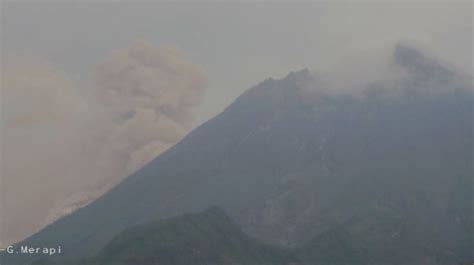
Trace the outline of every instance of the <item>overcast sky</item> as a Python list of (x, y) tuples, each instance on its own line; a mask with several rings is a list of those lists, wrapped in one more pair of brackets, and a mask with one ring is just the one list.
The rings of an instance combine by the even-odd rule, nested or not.
[(2, 50), (4, 54), (19, 54), (47, 60), (60, 68), (83, 84), (83, 89), (93, 86), (95, 68), (100, 61), (114, 50), (126, 47), (135, 40), (145, 40), (157, 46), (165, 44), (176, 45), (193, 62), (203, 67), (209, 80), (209, 86), (204, 102), (197, 110), (198, 120), (202, 121), (217, 113), (244, 90), (267, 77), (279, 77), (290, 71), (308, 67), (314, 70), (330, 66), (355, 47), (360, 47), (372, 42), (406, 40), (419, 42), (443, 58), (469, 71), (472, 66), (472, 2), (434, 1), (405, 2), (397, 4), (393, 1), (365, 2), (360, 1), (331, 3), (323, 2), (290, 4), (286, 3), (167, 3), (107, 2), (93, 1), (71, 3), (47, 2), (40, 3), (16, 2), (4, 2), (2, 10)]

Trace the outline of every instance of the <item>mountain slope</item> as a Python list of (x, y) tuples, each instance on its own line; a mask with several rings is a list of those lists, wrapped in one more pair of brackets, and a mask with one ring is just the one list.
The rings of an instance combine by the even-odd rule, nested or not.
[(63, 260), (56, 263), (46, 258), (33, 263), (37, 265), (43, 264), (88, 265), (119, 265), (123, 264), (146, 265), (152, 264), (181, 265), (193, 264), (200, 265), (223, 265), (227, 264), (240, 265), (314, 265), (337, 264), (342, 265), (369, 264), (369, 259), (364, 256), (363, 248), (358, 241), (353, 239), (351, 235), (342, 228), (336, 228), (325, 232), (310, 241), (302, 247), (294, 249), (272, 246), (249, 237), (240, 230), (222, 210), (217, 207), (212, 207), (202, 212), (194, 214), (185, 214), (128, 228), (113, 238), (96, 256), (86, 259)]
[[(318, 87), (320, 83), (307, 71), (295, 72), (280, 80), (269, 79), (246, 92), (222, 113), (193, 131), (182, 141), (131, 176), (114, 189), (90, 205), (58, 221), (25, 241), (32, 245), (55, 245), (61, 241), (65, 256), (93, 255), (116, 235), (130, 226), (191, 211), (200, 211), (212, 205), (220, 206), (250, 235), (276, 244), (298, 247), (336, 228), (341, 230), (328, 238), (348, 237), (363, 243), (365, 250), (349, 250), (370, 258), (377, 264), (463, 264), (472, 260), (472, 236), (473, 120), (473, 102), (472, 85), (465, 78), (432, 59), (409, 47), (398, 45), (393, 54), (393, 63), (405, 73), (393, 83), (375, 82), (369, 84), (363, 95), (340, 95), (328, 93)], [(313, 95), (307, 91), (319, 91)]]
[(223, 265), (227, 264), (242, 265), (248, 264), (257, 265), (285, 265), (295, 261), (290, 256), (289, 251), (268, 246), (246, 236), (229, 218), (224, 212), (216, 206), (198, 214), (190, 214), (137, 226), (127, 229), (114, 238), (96, 257), (90, 260), (87, 264), (113, 265), (128, 264), (142, 265), (149, 264), (184, 265), (192, 264), (201, 265)]

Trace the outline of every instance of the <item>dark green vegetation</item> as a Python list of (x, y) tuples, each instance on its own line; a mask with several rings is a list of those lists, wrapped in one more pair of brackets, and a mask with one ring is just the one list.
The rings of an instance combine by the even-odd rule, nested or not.
[(132, 226), (189, 212), (201, 211), (217, 204), (250, 236), (276, 245), (299, 249), (299, 255), (316, 260), (312, 264), (437, 265), (472, 264), (473, 168), (473, 90), (471, 80), (408, 47), (398, 46), (393, 54), (393, 65), (404, 74), (389, 82), (382, 81), (370, 83), (364, 92), (356, 95), (341, 95), (328, 93), (318, 87), (322, 84), (306, 71), (295, 72), (280, 80), (269, 79), (246, 92), (222, 113), (193, 131), (182, 141), (128, 178), (114, 189), (90, 205), (62, 218), (25, 241), (32, 245), (56, 245), (61, 242), (65, 257), (94, 256), (118, 234)]

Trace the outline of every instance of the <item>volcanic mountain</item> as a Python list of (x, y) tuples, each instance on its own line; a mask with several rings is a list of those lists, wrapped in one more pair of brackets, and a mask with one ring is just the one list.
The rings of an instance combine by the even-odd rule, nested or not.
[[(281, 80), (268, 79), (248, 90), (220, 114), (194, 130), (181, 141), (93, 203), (57, 221), (23, 242), (29, 245), (61, 245), (65, 257), (93, 256), (115, 236), (129, 227), (187, 212), (201, 211), (212, 205), (220, 206), (249, 236), (278, 245), (300, 249), (302, 256), (322, 253), (314, 250), (335, 251), (332, 255), (356, 245), (363, 247), (365, 260), (360, 264), (467, 264), (472, 262), (472, 243), (473, 146), (473, 92), (471, 79), (408, 46), (398, 45), (393, 51), (390, 64), (401, 73), (389, 82), (374, 80), (357, 93), (334, 93), (324, 88), (327, 84), (306, 70), (291, 73)], [(321, 242), (324, 237), (345, 238), (346, 248), (335, 248)], [(304, 251), (308, 245), (312, 251)]]

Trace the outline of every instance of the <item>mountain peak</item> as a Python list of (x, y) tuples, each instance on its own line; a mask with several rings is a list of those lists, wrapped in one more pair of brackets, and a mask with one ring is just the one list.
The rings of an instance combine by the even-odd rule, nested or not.
[(312, 76), (308, 68), (305, 68), (298, 71), (291, 71), (285, 78), (285, 79), (290, 80), (298, 80), (303, 79), (312, 78)]
[(314, 78), (310, 71), (306, 68), (303, 69), (298, 71), (293, 71), (289, 73), (286, 77), (282, 79), (285, 83), (290, 85), (290, 87), (299, 88), (303, 87), (301, 86), (306, 86), (310, 84), (314, 81)]
[(315, 79), (309, 70), (307, 68), (297, 71), (292, 71), (284, 77), (279, 79), (269, 78), (249, 89), (234, 101), (229, 108), (230, 109), (236, 108), (247, 111), (253, 110), (259, 113), (265, 112), (264, 109), (267, 111), (272, 111), (284, 106), (299, 106), (301, 98), (301, 90), (307, 89), (313, 86)]
[(429, 56), (428, 55), (413, 47), (405, 44), (400, 43), (395, 46), (393, 57), (396, 64), (406, 69), (409, 73), (420, 77), (431, 78), (444, 79), (453, 77), (454, 73), (450, 70), (438, 60)]

